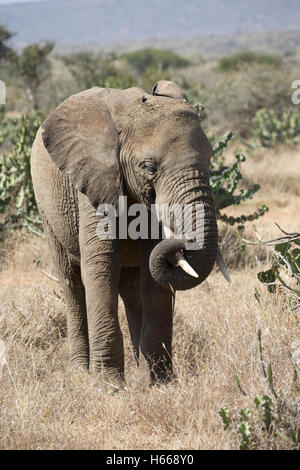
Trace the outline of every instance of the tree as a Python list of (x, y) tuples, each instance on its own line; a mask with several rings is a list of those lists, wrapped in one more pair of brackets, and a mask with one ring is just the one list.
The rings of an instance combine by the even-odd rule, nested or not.
[(66, 64), (75, 79), (80, 90), (87, 89), (96, 86), (118, 88), (127, 88), (134, 85), (134, 80), (128, 72), (121, 72), (116, 68), (112, 62), (115, 60), (115, 55), (111, 54), (106, 57), (95, 55), (90, 52), (82, 51), (79, 52), (70, 54), (70, 55), (62, 57), (63, 62)]
[(186, 59), (179, 56), (171, 51), (151, 48), (147, 48), (149, 49), (140, 50), (129, 53), (124, 54), (120, 57), (123, 58), (139, 73), (145, 73), (149, 69), (157, 69), (161, 71), (164, 71), (171, 67), (178, 68), (183, 67), (189, 65), (189, 61)]
[(15, 35), (6, 28), (6, 27), (0, 24), (0, 60), (8, 58), (10, 54), (14, 54), (12, 48), (8, 47), (6, 43)]
[(36, 111), (39, 107), (38, 98), (38, 90), (42, 82), (49, 77), (51, 70), (51, 66), (48, 57), (54, 47), (54, 43), (47, 40), (44, 44), (34, 43), (24, 48), (18, 58), (18, 70), (20, 75), (24, 80), (28, 97)]
[(225, 56), (220, 59), (217, 66), (217, 70), (221, 72), (227, 72), (236, 71), (241, 69), (246, 66), (252, 66), (258, 64), (272, 68), (276, 68), (280, 66), (281, 62), (281, 58), (272, 55), (262, 54), (250, 51), (244, 51), (229, 56)]
[(66, 64), (76, 81), (80, 89), (87, 89), (97, 85), (99, 86), (103, 86), (105, 79), (109, 76), (114, 74), (114, 67), (110, 63), (110, 62), (97, 55), (95, 55), (90, 52), (81, 51), (79, 52), (70, 54), (70, 55), (62, 57), (63, 62)]

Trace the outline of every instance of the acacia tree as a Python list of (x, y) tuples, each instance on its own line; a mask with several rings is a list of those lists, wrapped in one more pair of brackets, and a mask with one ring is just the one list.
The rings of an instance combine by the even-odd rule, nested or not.
[(102, 85), (106, 77), (111, 74), (111, 68), (110, 64), (104, 64), (102, 58), (87, 51), (81, 51), (65, 56), (63, 56), (62, 59), (65, 64), (69, 69), (72, 75), (75, 79), (77, 83), (78, 88), (83, 90), (91, 87), (97, 85)]
[(47, 40), (44, 44), (34, 43), (24, 48), (18, 58), (17, 65), (19, 74), (25, 82), (27, 95), (32, 105), (34, 110), (39, 109), (38, 92), (40, 86), (49, 76), (51, 72), (51, 65), (48, 57), (54, 47), (54, 43)]
[(0, 60), (9, 58), (10, 55), (14, 55), (15, 54), (13, 50), (7, 44), (7, 43), (14, 35), (13, 33), (9, 31), (6, 27), (0, 24)]
[(133, 86), (134, 82), (133, 77), (128, 72), (120, 71), (114, 66), (113, 61), (115, 58), (114, 54), (111, 54), (106, 57), (100, 56), (87, 51), (78, 51), (80, 52), (73, 53), (67, 56), (63, 56), (62, 59), (65, 64), (68, 68), (75, 79), (79, 90), (82, 90), (90, 88), (94, 86), (124, 88)]
[(128, 63), (131, 66), (135, 69), (137, 73), (141, 74), (145, 72), (150, 69), (155, 69), (160, 71), (164, 71), (170, 68), (180, 68), (189, 65), (189, 61), (171, 51), (151, 48), (147, 48), (149, 49), (145, 49), (123, 54), (121, 58), (125, 59)]

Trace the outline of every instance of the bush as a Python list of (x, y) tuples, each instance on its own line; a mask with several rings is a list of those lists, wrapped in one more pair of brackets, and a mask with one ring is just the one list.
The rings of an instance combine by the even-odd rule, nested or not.
[(131, 67), (132, 66), (139, 74), (145, 73), (147, 69), (154, 68), (163, 71), (171, 67), (177, 68), (184, 67), (189, 65), (189, 61), (185, 59), (170, 51), (151, 48), (146, 49), (124, 54), (120, 57), (125, 59)]
[(17, 140), (17, 129), (16, 131), (18, 119), (14, 118), (7, 118), (5, 112), (5, 106), (0, 106), (0, 147), (2, 151), (8, 151), (12, 146), (16, 144)]
[(217, 70), (221, 72), (225, 72), (236, 71), (246, 66), (250, 66), (254, 64), (260, 64), (266, 66), (274, 68), (280, 66), (281, 60), (274, 56), (265, 54), (261, 54), (254, 52), (250, 51), (246, 51), (228, 56), (222, 57), (219, 61), (217, 66)]
[(117, 88), (127, 88), (134, 85), (134, 80), (129, 73), (122, 73), (116, 69), (110, 58), (105, 58), (98, 55), (95, 55), (90, 52), (81, 51), (81, 52), (74, 53), (67, 56), (63, 56), (62, 59), (65, 64), (69, 69), (72, 75), (75, 79), (79, 90), (84, 90), (95, 86)]
[(300, 113), (296, 108), (295, 110), (289, 109), (284, 110), (280, 113), (277, 113), (273, 110), (268, 110), (265, 108), (258, 110), (255, 116), (252, 120), (250, 129), (253, 136), (258, 139), (261, 144), (266, 147), (272, 147), (279, 143), (284, 143), (288, 145), (294, 144), (300, 141)]
[(25, 47), (17, 58), (17, 62), (16, 65), (18, 74), (23, 78), (27, 91), (27, 95), (33, 106), (34, 111), (39, 109), (38, 91), (41, 85), (51, 74), (51, 64), (49, 60), (49, 55), (52, 51), (54, 47), (54, 43), (47, 40), (44, 44), (35, 43)]
[(283, 398), (279, 399), (266, 394), (262, 396), (256, 396), (253, 401), (251, 400), (248, 407), (233, 412), (226, 407), (222, 407), (218, 413), (222, 420), (224, 429), (239, 436), (239, 450), (253, 450), (280, 449), (299, 450), (300, 442), (300, 421), (298, 411), (297, 401), (292, 402)]
[(151, 93), (154, 84), (161, 80), (171, 80), (171, 75), (169, 71), (169, 70), (162, 71), (153, 67), (149, 68), (148, 68), (146, 72), (138, 77), (137, 81), (138, 85), (139, 86), (146, 91), (146, 92)]
[(136, 85), (135, 81), (132, 76), (127, 74), (115, 73), (114, 75), (110, 75), (105, 79), (104, 86), (109, 88), (126, 89), (132, 87)]
[[(291, 89), (289, 84), (293, 82), (297, 69), (290, 64), (285, 64), (285, 67), (272, 68), (266, 67), (260, 64), (254, 64), (250, 67), (244, 68), (232, 74), (217, 74), (210, 70), (203, 70), (202, 75), (198, 77), (199, 83), (193, 85), (193, 89), (198, 91), (198, 96), (193, 97), (192, 102), (202, 101), (208, 110), (208, 116), (205, 124), (207, 128), (217, 128), (220, 132), (224, 132), (229, 128), (243, 137), (251, 137), (250, 123), (260, 108), (272, 109), (279, 115), (286, 109), (291, 101)], [(296, 107), (291, 104), (291, 109)]]
[[(12, 152), (7, 155), (0, 155), (0, 214), (3, 214), (3, 220), (0, 226), (0, 234), (7, 230), (13, 230), (17, 228), (25, 227), (29, 230), (37, 234), (41, 234), (41, 221), (37, 214), (37, 208), (31, 179), (30, 164), (31, 147), (37, 131), (42, 121), (42, 117), (40, 113), (35, 113), (30, 116), (24, 114), (17, 124), (17, 130), (16, 135), (11, 139), (15, 144)], [(8, 126), (12, 123), (8, 119)]]
[(259, 244), (267, 246), (273, 246), (273, 260), (271, 268), (258, 273), (258, 279), (265, 285), (272, 294), (279, 290), (284, 291), (286, 295), (287, 306), (293, 314), (299, 313), (300, 305), (300, 233), (292, 233), (290, 234), (280, 229), (283, 233), (285, 235), (277, 239), (263, 242), (257, 233)]
[(213, 154), (211, 162), (210, 176), (210, 182), (214, 196), (217, 214), (217, 218), (230, 225), (238, 224), (243, 225), (248, 221), (252, 221), (263, 215), (268, 209), (265, 205), (261, 206), (257, 211), (249, 215), (242, 215), (238, 217), (228, 216), (220, 211), (228, 207), (237, 205), (246, 200), (251, 199), (256, 192), (260, 189), (260, 184), (255, 184), (251, 189), (239, 189), (236, 195), (238, 183), (243, 179), (241, 171), (241, 163), (246, 161), (246, 156), (240, 153), (235, 155), (235, 161), (229, 166), (224, 166), (224, 158), (223, 153), (234, 136), (232, 132), (227, 132), (224, 137), (216, 142), (213, 147)]
[[(293, 382), (290, 397), (281, 391), (277, 391), (273, 381), (273, 373), (271, 364), (266, 365), (264, 359), (261, 332), (259, 328), (258, 333), (258, 350), (262, 373), (271, 395), (257, 396), (249, 402), (249, 407), (233, 412), (224, 406), (218, 412), (222, 420), (224, 429), (239, 436), (239, 450), (260, 449), (276, 449), (281, 448), (300, 449), (300, 441), (299, 395), (300, 391), (299, 376), (299, 349), (289, 356), (294, 372)], [(284, 236), (274, 240), (263, 242), (257, 233), (258, 244), (267, 246), (274, 245), (272, 268), (258, 273), (258, 279), (273, 293), (280, 289), (287, 291), (286, 304), (298, 323), (295, 313), (299, 312), (300, 304), (300, 233), (289, 234), (283, 231)], [(235, 381), (242, 395), (249, 396), (243, 388), (237, 375), (235, 375)], [(266, 318), (259, 294), (256, 288), (255, 296), (260, 309)]]
[(7, 44), (9, 41), (14, 35), (11, 31), (7, 30), (7, 29), (4, 25), (0, 24), (0, 60), (5, 59), (11, 59), (15, 57), (15, 53), (14, 52)]

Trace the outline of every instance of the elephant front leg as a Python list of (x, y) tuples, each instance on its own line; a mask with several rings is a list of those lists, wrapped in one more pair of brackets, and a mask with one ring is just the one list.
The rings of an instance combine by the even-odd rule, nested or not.
[(124, 359), (123, 340), (118, 318), (118, 291), (121, 267), (120, 244), (118, 240), (100, 240), (96, 234), (96, 220), (91, 215), (89, 224), (80, 227), (81, 267), (81, 274), (85, 289), (89, 340), (90, 366), (90, 371), (99, 377), (100, 381), (111, 389), (122, 386), (124, 381)]
[[(107, 292), (111, 288), (105, 279), (99, 279), (100, 283), (93, 283), (87, 277), (87, 282), (89, 285), (86, 289), (88, 322), (89, 328), (90, 367), (90, 371), (102, 378), (105, 384), (119, 387), (123, 386), (124, 378), (124, 359), (123, 340), (121, 331), (118, 320), (117, 307), (117, 300), (108, 298), (109, 296)], [(98, 291), (98, 296), (94, 296), (96, 291)]]
[(106, 265), (102, 259), (98, 263), (98, 272), (97, 274), (86, 266), (82, 268), (86, 295), (86, 302), (88, 323), (89, 339), (90, 363), (90, 371), (95, 374), (101, 376), (104, 382), (118, 387), (123, 385), (124, 377), (124, 359), (123, 340), (118, 318), (118, 293), (119, 271), (116, 265), (108, 263), (110, 275), (99, 273), (99, 267)]
[(143, 305), (143, 324), (141, 334), (140, 345), (141, 351), (147, 361), (150, 368), (150, 375), (151, 385), (158, 382), (166, 383), (174, 378), (172, 360), (172, 332), (173, 320), (174, 292), (170, 289), (162, 287), (153, 280), (149, 271), (148, 264), (149, 255), (151, 251), (151, 245), (145, 241), (144, 246), (146, 247), (142, 251), (142, 269), (141, 282)]
[(122, 269), (119, 291), (124, 303), (131, 338), (132, 342), (134, 355), (137, 363), (139, 366), (139, 347), (143, 316), (142, 315), (141, 287), (140, 284), (140, 271), (139, 267), (126, 267)]

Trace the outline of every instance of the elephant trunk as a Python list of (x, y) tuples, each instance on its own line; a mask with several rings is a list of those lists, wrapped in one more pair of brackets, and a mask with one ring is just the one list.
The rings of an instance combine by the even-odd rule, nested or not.
[[(180, 224), (182, 228), (182, 219), (184, 226), (183, 231), (179, 239), (175, 229), (175, 237), (173, 232), (178, 223), (175, 210), (173, 222), (171, 222), (172, 228), (166, 226), (165, 233), (168, 238), (158, 243), (151, 253), (149, 263), (151, 275), (161, 285), (170, 285), (176, 290), (184, 290), (192, 288), (204, 281), (210, 273), (217, 258), (218, 242), (218, 234), (214, 204), (211, 190), (207, 173), (199, 170), (195, 170), (180, 177), (180, 181), (170, 183), (170, 191), (172, 185), (172, 195), (169, 199), (170, 207), (177, 207), (177, 217), (180, 211)], [(168, 191), (168, 185), (164, 183), (164, 188)], [(178, 207), (182, 208), (179, 212)]]

